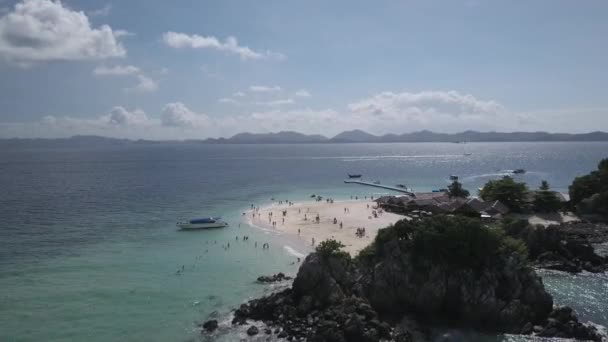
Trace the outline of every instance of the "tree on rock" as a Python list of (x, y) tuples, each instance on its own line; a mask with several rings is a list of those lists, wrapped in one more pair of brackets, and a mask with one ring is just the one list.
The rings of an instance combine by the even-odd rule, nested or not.
[(515, 182), (513, 178), (506, 176), (499, 180), (492, 180), (486, 183), (484, 187), (478, 192), (481, 198), (486, 201), (493, 201), (498, 200), (507, 206), (513, 211), (521, 211), (524, 205), (524, 201), (528, 191), (527, 187), (525, 183)]
[(535, 192), (534, 197), (534, 201), (533, 205), (535, 210), (541, 212), (555, 212), (562, 208), (561, 202), (554, 192), (550, 190), (549, 185), (547, 181), (543, 180), (540, 187), (540, 190)]
[(458, 197), (465, 198), (469, 196), (469, 191), (463, 188), (461, 183), (454, 179), (453, 183), (448, 186), (448, 191), (449, 197), (453, 198), (454, 197)]
[(570, 202), (574, 206), (582, 213), (597, 214), (608, 217), (608, 158), (601, 160), (598, 166), (598, 170), (590, 172), (590, 174), (575, 178), (572, 184), (569, 188)]
[(341, 250), (346, 246), (339, 241), (333, 239), (329, 239), (321, 242), (316, 248), (316, 252), (320, 254), (322, 257), (339, 256), (347, 256), (349, 254)]

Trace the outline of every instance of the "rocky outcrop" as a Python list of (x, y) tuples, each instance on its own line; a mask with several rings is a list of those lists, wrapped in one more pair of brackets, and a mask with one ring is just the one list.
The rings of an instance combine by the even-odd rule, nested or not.
[(246, 324), (247, 319), (262, 321), (268, 325), (278, 327), (273, 331), (278, 338), (297, 339), (305, 339), (309, 341), (334, 341), (338, 342), (355, 341), (366, 341), (373, 342), (382, 339), (388, 340), (411, 341), (411, 335), (406, 331), (394, 330), (391, 325), (381, 320), (375, 310), (362, 298), (351, 296), (323, 307), (313, 309), (309, 309), (309, 296), (302, 297), (299, 301), (295, 299), (294, 290), (288, 289), (263, 298), (254, 300), (242, 305), (235, 312), (234, 324)]
[[(462, 236), (466, 243), (450, 250), (458, 255), (429, 252), (426, 244), (421, 245), (412, 237), (424, 222), (396, 224), (391, 230), (381, 232), (366, 256), (353, 260), (347, 255), (337, 252), (311, 253), (303, 262), (291, 288), (241, 305), (235, 312), (233, 324), (245, 325), (248, 319), (263, 322), (274, 330), (275, 337), (313, 341), (408, 341), (425, 339), (431, 337), (426, 328), (440, 322), (444, 325), (490, 331), (585, 339), (600, 341), (600, 337), (593, 328), (579, 323), (570, 308), (553, 308), (552, 297), (547, 293), (541, 280), (527, 264), (518, 250), (521, 244), (465, 220), (452, 222), (444, 218), (429, 223), (433, 230), (425, 239), (450, 232), (436, 240), (431, 240), (431, 246), (454, 244), (453, 238)], [(471, 234), (468, 229), (482, 229), (478, 235)], [(469, 243), (478, 245), (469, 251)], [(475, 253), (479, 247), (479, 254), (471, 257), (470, 253)], [(487, 248), (486, 242), (496, 244)], [(424, 250), (414, 257), (416, 251)]]
[(288, 276), (287, 276), (281, 272), (270, 276), (261, 276), (257, 278), (257, 282), (262, 283), (273, 283), (285, 281), (290, 280), (293, 278)]
[(508, 234), (525, 242), (529, 251), (529, 256), (536, 267), (574, 273), (578, 273), (584, 270), (593, 273), (604, 272), (608, 270), (608, 258), (597, 255), (591, 243), (603, 243), (608, 236), (608, 228), (600, 224), (580, 223), (572, 223), (545, 227), (539, 226), (532, 226), (524, 222), (513, 222), (505, 226)]
[(206, 331), (208, 332), (212, 332), (216, 330), (218, 327), (218, 321), (216, 320), (210, 320), (202, 324), (202, 328)]
[(355, 274), (356, 270), (350, 258), (344, 257), (332, 257), (326, 258), (317, 253), (312, 253), (306, 257), (298, 272), (293, 284), (294, 295), (295, 299), (308, 309), (319, 308), (337, 303), (350, 294), (355, 283)]
[(595, 327), (582, 324), (578, 320), (571, 308), (567, 307), (557, 307), (550, 313), (548, 318), (544, 322), (544, 326), (538, 325), (534, 325), (531, 323), (526, 324), (522, 329), (521, 334), (527, 335), (532, 334), (543, 337), (573, 338), (578, 340), (593, 341), (601, 341), (602, 337), (597, 331)]
[(409, 252), (403, 251), (395, 240), (385, 245), (385, 257), (366, 272), (359, 282), (371, 304), (381, 312), (390, 312), (394, 314), (415, 313), (417, 318), (428, 321), (443, 319), (458, 325), (510, 332), (518, 332), (525, 323), (529, 321), (540, 323), (552, 309), (552, 298), (545, 290), (542, 281), (531, 268), (520, 268), (520, 263), (508, 259), (503, 267), (479, 272), (472, 270), (453, 270), (438, 264), (429, 263), (416, 266), (410, 261)]

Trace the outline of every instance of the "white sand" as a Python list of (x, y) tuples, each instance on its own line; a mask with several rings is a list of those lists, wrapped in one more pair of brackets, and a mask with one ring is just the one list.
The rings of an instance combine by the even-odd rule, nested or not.
[(558, 212), (560, 213), (541, 214), (537, 214), (525, 217), (527, 218), (529, 223), (533, 225), (542, 225), (546, 227), (550, 225), (559, 225), (560, 223), (575, 222), (580, 220), (576, 215), (570, 212), (566, 213)]
[[(372, 213), (377, 203), (369, 200), (334, 201), (334, 203), (328, 203), (324, 200), (319, 202), (311, 202), (295, 203), (291, 206), (284, 204), (275, 204), (268, 207), (260, 208), (254, 218), (252, 210), (247, 213), (248, 218), (252, 224), (267, 229), (273, 229), (298, 236), (309, 244), (313, 244), (311, 239), (315, 239), (315, 246), (322, 241), (332, 238), (341, 242), (346, 246), (345, 250), (354, 256), (362, 249), (372, 242), (380, 228), (385, 227), (407, 217), (385, 212), (379, 214), (377, 218), (373, 217)], [(363, 238), (356, 235), (357, 228), (365, 228), (366, 233)], [(318, 213), (321, 222), (316, 223), (315, 219)], [(282, 215), (283, 210), (287, 210), (286, 216)], [(276, 226), (272, 227), (272, 221), (276, 221)], [(336, 217), (338, 224), (332, 223)], [(273, 214), (269, 222), (269, 213)], [(344, 223), (341, 229), (339, 222)], [(344, 208), (350, 210), (345, 213)]]

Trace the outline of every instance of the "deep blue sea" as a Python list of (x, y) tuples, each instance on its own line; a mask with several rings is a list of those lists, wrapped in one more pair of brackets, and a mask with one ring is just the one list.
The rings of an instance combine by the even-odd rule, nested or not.
[[(450, 173), (459, 175), (463, 185), (474, 193), (488, 180), (501, 177), (508, 170), (523, 168), (529, 172), (515, 177), (535, 188), (545, 179), (557, 190), (566, 191), (573, 178), (595, 169), (599, 160), (608, 156), (608, 143), (468, 143), (273, 145), (159, 144), (131, 145), (97, 148), (5, 148), (0, 151), (0, 341), (198, 341), (202, 338), (196, 324), (213, 317), (226, 321), (231, 308), (273, 289), (253, 282), (258, 276), (282, 271), (293, 275), (297, 271), (293, 251), (306, 253), (308, 246), (293, 237), (268, 233), (243, 223), (240, 214), (252, 205), (266, 205), (272, 197), (304, 202), (313, 193), (338, 199), (358, 195), (381, 194), (387, 191), (342, 183), (347, 173), (361, 173), (366, 177), (387, 184), (403, 183), (418, 191), (446, 187)], [(604, 275), (571, 275), (543, 272), (544, 281), (557, 303), (573, 306), (582, 320), (608, 325), (608, 277)], [(221, 230), (183, 232), (175, 229), (176, 220), (221, 214), (231, 225)], [(242, 331), (221, 332), (218, 338), (225, 341), (238, 340)], [(269, 251), (254, 247), (255, 241), (271, 243)], [(247, 243), (235, 237), (244, 235), (251, 237)]]

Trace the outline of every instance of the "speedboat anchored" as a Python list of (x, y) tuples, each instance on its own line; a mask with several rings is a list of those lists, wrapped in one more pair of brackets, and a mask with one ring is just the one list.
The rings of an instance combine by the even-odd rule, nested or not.
[(186, 222), (177, 222), (177, 226), (183, 230), (198, 229), (222, 228), (228, 226), (226, 222), (221, 220), (221, 217), (206, 217), (204, 218), (200, 218), (192, 219)]

